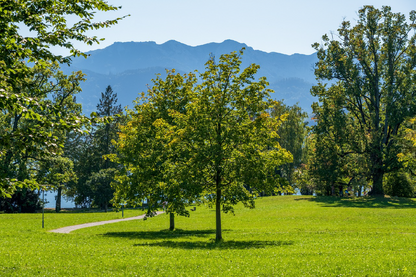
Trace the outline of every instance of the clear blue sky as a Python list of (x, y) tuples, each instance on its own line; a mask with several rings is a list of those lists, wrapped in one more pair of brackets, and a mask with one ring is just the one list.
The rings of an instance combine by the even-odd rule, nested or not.
[(358, 0), (314, 0), (208, 0), (107, 0), (111, 4), (124, 7), (119, 11), (97, 14), (98, 21), (128, 14), (132, 15), (121, 21), (117, 26), (94, 32), (97, 36), (107, 38), (100, 45), (88, 48), (83, 46), (82, 51), (105, 47), (116, 41), (154, 41), (160, 44), (172, 39), (193, 46), (199, 45), (211, 42), (221, 42), (227, 39), (231, 39), (244, 43), (258, 50), (288, 54), (298, 53), (309, 54), (314, 52), (310, 45), (315, 42), (319, 42), (323, 34), (336, 31), (343, 19), (350, 20), (353, 24), (357, 18), (357, 12), (363, 5), (371, 4), (378, 8), (387, 5), (391, 6), (393, 11), (404, 13), (408, 17), (409, 12), (416, 7), (416, 0), (380, 0), (371, 2)]

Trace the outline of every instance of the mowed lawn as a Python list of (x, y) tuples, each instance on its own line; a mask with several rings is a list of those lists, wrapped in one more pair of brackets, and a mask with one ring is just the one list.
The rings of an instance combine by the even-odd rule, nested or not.
[[(122, 213), (45, 213), (45, 229), (41, 229), (41, 214), (0, 214), (0, 276), (214, 276), (416, 276), (416, 201), (404, 199), (345, 199), (326, 197), (280, 196), (259, 199), (252, 210), (237, 206), (234, 215), (223, 215), (224, 242), (217, 244), (213, 242), (215, 235), (215, 211), (201, 206), (187, 218), (177, 218), (176, 223), (177, 230), (170, 232), (166, 230), (168, 226), (168, 216), (162, 215), (146, 220), (136, 220), (82, 229), (66, 234), (49, 233), (48, 230), (75, 224), (120, 218)], [(125, 216), (135, 216), (141, 214), (141, 210), (127, 210)]]

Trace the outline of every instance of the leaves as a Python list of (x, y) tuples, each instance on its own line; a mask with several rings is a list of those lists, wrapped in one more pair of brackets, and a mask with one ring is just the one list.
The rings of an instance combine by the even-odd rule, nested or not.
[[(319, 59), (315, 68), (315, 74), (319, 82), (310, 92), (319, 97), (320, 104), (314, 104), (314, 112), (317, 116), (317, 135), (325, 136), (326, 140), (330, 140), (339, 158), (344, 158), (348, 155), (365, 160), (371, 171), (365, 174), (373, 180), (373, 194), (383, 194), (382, 177), (385, 172), (397, 171), (401, 166), (397, 159), (399, 147), (397, 138), (403, 123), (409, 117), (414, 117), (416, 113), (416, 86), (414, 81), (416, 77), (416, 60), (414, 59), (416, 51), (414, 18), (408, 23), (405, 16), (399, 13), (392, 13), (390, 7), (384, 7), (380, 11), (372, 6), (364, 6), (359, 12), (359, 19), (354, 27), (348, 22), (343, 22), (338, 31), (338, 39), (331, 40), (326, 35), (323, 45), (314, 44)], [(351, 174), (348, 178), (355, 178)]]
[[(19, 186), (33, 187), (32, 182), (37, 170), (37, 162), (59, 155), (62, 151), (62, 138), (67, 130), (76, 129), (80, 130), (84, 123), (89, 122), (87, 118), (78, 116), (79, 107), (75, 105), (73, 95), (80, 90), (79, 82), (83, 80), (84, 75), (79, 71), (67, 77), (57, 69), (60, 62), (70, 64), (71, 58), (53, 54), (49, 47), (56, 46), (66, 48), (74, 55), (86, 55), (75, 48), (74, 41), (81, 41), (88, 44), (99, 43), (98, 37), (88, 37), (85, 31), (110, 26), (116, 24), (120, 18), (103, 22), (92, 22), (96, 11), (111, 11), (121, 8), (112, 6), (101, 0), (57, 1), (27, 1), (23, 0), (13, 1), (2, 1), (0, 9), (2, 15), (0, 21), (0, 122), (0, 160), (1, 164), (0, 177), (0, 195), (8, 196)], [(19, 32), (22, 25), (31, 31), (30, 36), (24, 37)], [(72, 25), (67, 22), (68, 15), (76, 22)], [(12, 178), (17, 178), (18, 182), (8, 181)], [(55, 79), (55, 82), (49, 83), (50, 79)]]
[(254, 199), (260, 191), (274, 192), (276, 188), (283, 190), (280, 177), (275, 173), (275, 169), (281, 165), (292, 161), (292, 155), (278, 144), (276, 131), (280, 124), (279, 120), (270, 116), (267, 111), (276, 103), (270, 99), (271, 90), (267, 89), (268, 84), (265, 78), (254, 81), (259, 66), (252, 65), (240, 71), (242, 51), (220, 56), (218, 64), (212, 57), (206, 64), (206, 71), (200, 74), (200, 84), (193, 73), (182, 75), (170, 71), (164, 81), (158, 77), (153, 81), (154, 85), (148, 92), (148, 96), (143, 96), (138, 100), (134, 110), (130, 112), (131, 120), (122, 130), (118, 147), (120, 155), (112, 158), (125, 166), (126, 171), (119, 175), (114, 202), (127, 201), (132, 204), (139, 204), (146, 200), (149, 214), (155, 211), (162, 203), (167, 202), (167, 212), (182, 215), (190, 215), (185, 207), (195, 201), (202, 201), (211, 206), (215, 204), (217, 208), (217, 221), (220, 206), (224, 212), (233, 212), (233, 206), (239, 202), (250, 208), (254, 208)]

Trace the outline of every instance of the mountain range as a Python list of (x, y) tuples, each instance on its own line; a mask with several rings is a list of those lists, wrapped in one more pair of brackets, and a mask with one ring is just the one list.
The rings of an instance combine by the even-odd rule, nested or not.
[(189, 46), (173, 40), (158, 45), (154, 42), (117, 42), (103, 49), (87, 52), (89, 58), (75, 57), (70, 67), (63, 65), (62, 70), (66, 73), (81, 70), (87, 75), (87, 81), (80, 85), (83, 91), (77, 96), (77, 101), (83, 104), (84, 113), (88, 114), (94, 111), (102, 93), (109, 84), (118, 95), (119, 103), (123, 106), (133, 107), (133, 102), (141, 92), (145, 93), (158, 73), (164, 78), (166, 69), (174, 69), (179, 73), (186, 73), (197, 70), (200, 72), (204, 71), (206, 61), (213, 56), (217, 59), (221, 54), (225, 54), (245, 48), (242, 58), (242, 69), (253, 63), (260, 65), (260, 69), (257, 74), (258, 77), (266, 77), (269, 83), (269, 87), (275, 91), (270, 97), (277, 100), (284, 100), (285, 105), (291, 105), (298, 103), (306, 112), (311, 113), (311, 104), (315, 99), (309, 92), (312, 85), (316, 83), (313, 69), (317, 59), (316, 53), (309, 55), (298, 54), (288, 55), (276, 53), (269, 53), (253, 49), (245, 44), (231, 40), (227, 40), (221, 43), (210, 43), (198, 46)]

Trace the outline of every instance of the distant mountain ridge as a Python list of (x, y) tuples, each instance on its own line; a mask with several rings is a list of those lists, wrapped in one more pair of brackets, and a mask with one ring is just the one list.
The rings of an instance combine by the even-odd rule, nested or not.
[(270, 88), (276, 91), (271, 97), (278, 100), (284, 99), (286, 105), (292, 105), (298, 102), (303, 109), (310, 113), (310, 106), (314, 100), (309, 91), (315, 80), (313, 68), (317, 60), (316, 54), (308, 55), (299, 54), (287, 55), (276, 53), (268, 53), (254, 49), (244, 44), (231, 40), (227, 40), (221, 43), (210, 43), (198, 46), (189, 46), (172, 40), (159, 45), (154, 42), (117, 42), (103, 49), (88, 52), (89, 57), (87, 59), (80, 57), (74, 58), (71, 67), (62, 66), (65, 73), (80, 70), (87, 74), (87, 81), (81, 85), (83, 90), (76, 99), (83, 104), (85, 114), (94, 111), (101, 94), (109, 84), (118, 95), (119, 101), (123, 106), (133, 107), (132, 101), (136, 99), (139, 93), (147, 91), (147, 84), (151, 85), (151, 79), (155, 78), (158, 73), (165, 77), (165, 69), (175, 68), (178, 73), (185, 73), (197, 70), (203, 73), (205, 64), (212, 54), (217, 58), (221, 55), (246, 48), (242, 57), (242, 67), (244, 68), (253, 63), (261, 65), (257, 77), (265, 76), (270, 84)]

